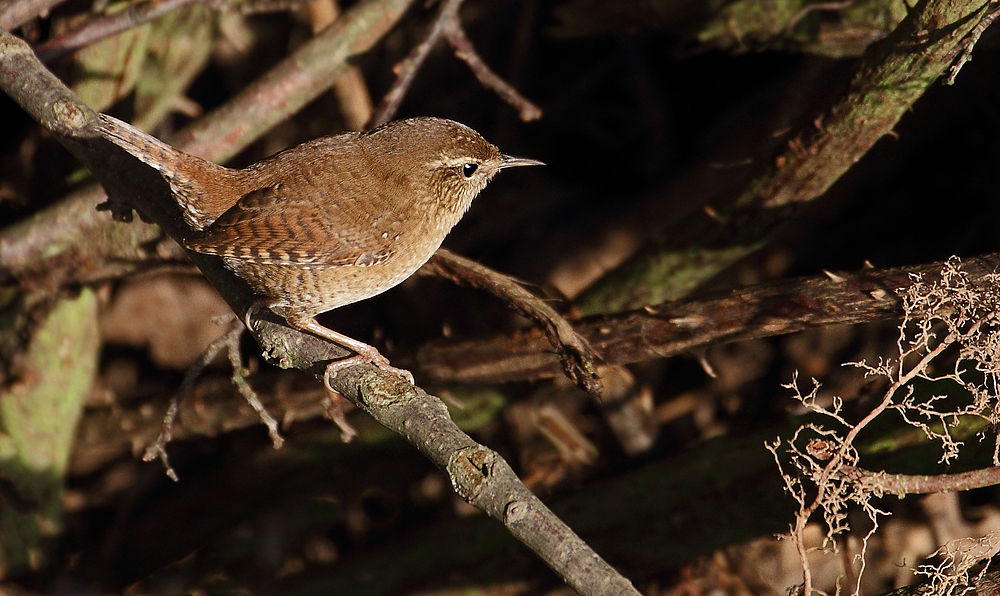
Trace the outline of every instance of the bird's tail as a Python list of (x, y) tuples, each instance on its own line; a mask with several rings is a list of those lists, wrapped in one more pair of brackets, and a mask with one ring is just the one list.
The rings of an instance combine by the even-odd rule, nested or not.
[[(186, 222), (195, 229), (204, 229), (236, 201), (224, 197), (214, 188), (234, 179), (232, 170), (185, 153), (125, 122), (105, 114), (100, 114), (101, 121), (99, 129), (103, 137), (117, 145), (142, 162), (157, 170), (169, 184), (172, 194), (181, 206)], [(222, 195), (231, 194), (223, 191)]]

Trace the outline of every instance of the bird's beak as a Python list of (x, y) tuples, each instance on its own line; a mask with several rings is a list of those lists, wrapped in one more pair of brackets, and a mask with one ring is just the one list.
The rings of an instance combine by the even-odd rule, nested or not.
[(524, 166), (545, 165), (545, 163), (538, 160), (502, 154), (501, 159), (500, 169), (519, 166)]

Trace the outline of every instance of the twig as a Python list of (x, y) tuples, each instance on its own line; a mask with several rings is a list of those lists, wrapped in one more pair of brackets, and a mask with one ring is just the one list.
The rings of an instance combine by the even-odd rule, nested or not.
[(231, 380), (240, 393), (257, 414), (268, 430), (274, 449), (282, 448), (285, 439), (280, 434), (278, 422), (273, 418), (261, 402), (259, 397), (246, 380), (248, 372), (242, 363), (241, 351), (239, 345), (239, 340), (245, 327), (237, 318), (237, 322), (232, 330), (222, 337), (229, 359), (232, 370)]
[(143, 457), (144, 462), (160, 459), (166, 469), (167, 476), (176, 482), (180, 479), (170, 464), (165, 446), (172, 440), (175, 422), (183, 398), (193, 390), (195, 382), (202, 374), (206, 366), (211, 363), (222, 349), (226, 348), (232, 368), (232, 382), (258, 415), (267, 428), (275, 448), (280, 448), (284, 441), (280, 434), (277, 421), (269, 414), (256, 393), (246, 381), (247, 370), (242, 366), (239, 339), (246, 328), (238, 318), (232, 317), (230, 330), (215, 340), (208, 346), (195, 363), (189, 367), (178, 389), (172, 397), (156, 440), (147, 449)]
[(168, 408), (161, 423), (160, 430), (154, 443), (148, 446), (143, 456), (143, 460), (148, 462), (158, 458), (164, 467), (167, 476), (175, 482), (179, 482), (179, 477), (169, 461), (169, 457), (166, 451), (166, 445), (172, 440), (174, 425), (183, 395), (179, 389), (176, 394), (171, 398)]
[(857, 467), (845, 465), (838, 470), (853, 481), (863, 485), (866, 489), (880, 493), (901, 496), (909, 494), (926, 494), (964, 491), (992, 486), (1000, 485), (1000, 467), (995, 466), (967, 472), (951, 474), (927, 475), (889, 474), (883, 472), (876, 472)]
[[(355, 65), (351, 65), (345, 73), (333, 83), (333, 91), (340, 105), (341, 111), (348, 128), (355, 131), (363, 130), (370, 118), (373, 110), (370, 95), (361, 69)], [(335, 0), (313, 0), (308, 3), (308, 12), (311, 26), (314, 34), (318, 34), (333, 24), (341, 14), (339, 6)]]
[(430, 52), (440, 39), (443, 33), (445, 23), (452, 15), (456, 15), (459, 8), (465, 0), (443, 0), (437, 16), (422, 41), (413, 48), (408, 56), (394, 66), (394, 71), (397, 77), (393, 85), (383, 98), (379, 106), (372, 115), (366, 127), (370, 129), (378, 126), (393, 119), (420, 68)]
[(542, 117), (542, 110), (519, 93), (516, 89), (501, 78), (488, 67), (475, 50), (473, 45), (466, 35), (456, 12), (445, 22), (444, 32), (456, 55), (465, 62), (484, 86), (493, 91), (509, 104), (518, 110), (520, 119), (525, 122), (537, 120)]
[(130, 5), (124, 10), (116, 14), (95, 18), (76, 28), (51, 39), (36, 47), (36, 52), (43, 63), (51, 63), (59, 58), (80, 48), (112, 36), (139, 25), (155, 20), (176, 9), (201, 0), (156, 0), (140, 5)]
[(577, 332), (569, 322), (544, 301), (530, 293), (514, 278), (491, 270), (479, 264), (444, 249), (439, 249), (423, 269), (458, 283), (464, 283), (476, 288), (485, 290), (501, 298), (527, 317), (542, 325), (549, 341), (556, 349), (564, 372), (575, 384), (596, 398), (600, 398), (602, 389), (596, 363), (598, 356), (588, 341)]
[(952, 85), (960, 71), (966, 63), (972, 60), (972, 52), (984, 31), (1000, 16), (1000, 8), (997, 8), (988, 14), (979, 22), (962, 42), (955, 50), (961, 49), (961, 53), (956, 62), (949, 70), (949, 74), (945, 81), (945, 84)]
[(481, 83), (519, 111), (520, 118), (526, 122), (536, 120), (541, 117), (542, 111), (491, 70), (479, 56), (470, 40), (466, 37), (458, 12), (464, 0), (445, 0), (441, 5), (437, 16), (421, 43), (416, 46), (407, 57), (396, 65), (394, 69), (398, 78), (385, 96), (369, 123), (368, 128), (374, 127), (391, 120), (398, 110), (418, 71), (430, 52), (444, 34), (454, 50), (456, 56), (466, 63)]
[[(787, 444), (797, 473), (781, 473), (787, 488), (799, 505), (791, 532), (804, 574), (803, 594), (813, 594), (812, 575), (804, 530), (812, 516), (821, 512), (827, 527), (826, 541), (849, 529), (846, 510), (848, 503), (859, 505), (869, 515), (872, 525), (862, 541), (858, 578), (864, 573), (867, 543), (878, 527), (877, 515), (887, 515), (872, 503), (872, 497), (881, 495), (878, 477), (869, 482), (856, 468), (860, 456), (855, 441), (864, 428), (889, 409), (896, 409), (907, 423), (921, 429), (927, 437), (941, 441), (944, 452), (941, 461), (946, 462), (957, 456), (959, 446), (948, 427), (960, 414), (970, 414), (994, 423), (996, 418), (988, 401), (995, 400), (995, 383), (991, 371), (995, 371), (996, 286), (997, 274), (986, 276), (993, 282), (983, 289), (972, 285), (955, 257), (942, 266), (940, 282), (926, 283), (919, 277), (903, 296), (904, 315), (896, 342), (898, 355), (888, 360), (880, 358), (876, 365), (860, 362), (851, 364), (865, 370), (867, 375), (885, 378), (890, 382), (879, 403), (854, 425), (842, 416), (842, 400), (836, 396), (829, 407), (815, 401), (819, 385), (814, 378), (812, 391), (803, 395), (795, 378), (788, 386), (805, 407), (832, 420), (847, 431), (844, 436), (819, 424), (810, 423), (799, 427)], [(912, 383), (918, 379), (933, 381), (949, 379), (975, 396), (971, 405), (957, 409), (937, 409), (933, 404), (944, 396), (915, 397)], [(957, 344), (960, 348), (953, 374), (933, 375), (929, 369), (937, 358)], [(987, 374), (986, 381), (972, 381), (962, 378), (962, 371), (970, 368)], [(941, 431), (932, 430), (924, 417), (944, 423)], [(779, 440), (766, 446), (774, 454), (779, 467), (777, 448), (783, 442)], [(981, 482), (997, 474), (986, 471), (975, 480)], [(803, 433), (816, 433), (802, 448)], [(973, 481), (968, 477), (959, 477), (955, 486)], [(905, 481), (897, 476), (895, 489), (901, 490)], [(909, 410), (922, 419), (916, 420), (906, 414)], [(939, 480), (933, 484), (939, 487), (945, 484)]]

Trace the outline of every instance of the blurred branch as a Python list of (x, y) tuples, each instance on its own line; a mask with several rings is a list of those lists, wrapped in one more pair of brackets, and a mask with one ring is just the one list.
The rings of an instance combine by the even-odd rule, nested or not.
[[(707, 345), (787, 334), (816, 326), (901, 319), (903, 315), (900, 295), (914, 283), (913, 274), (932, 278), (939, 275), (944, 263), (936, 262), (919, 266), (832, 274), (787, 280), (714, 293), (690, 300), (671, 302), (613, 315), (589, 317), (575, 323), (576, 331), (596, 349), (602, 361), (608, 364), (625, 364), (667, 357)], [(489, 339), (449, 343), (434, 342), (421, 349), (417, 357), (421, 371), (440, 381), (501, 382), (555, 377), (561, 373), (557, 356), (548, 350), (548, 340), (538, 329)], [(985, 276), (1000, 270), (1000, 252), (962, 260), (972, 286), (987, 284)]]
[[(142, 4), (129, 4), (123, 11), (103, 16), (96, 16), (78, 27), (50, 39), (34, 48), (42, 63), (50, 63), (69, 53), (132, 28), (155, 20), (183, 6), (197, 2), (208, 4), (212, 9), (243, 14), (292, 10), (308, 0), (283, 0), (261, 4), (257, 2), (244, 2), (234, 5), (223, 0), (156, 0), (151, 0)], [(30, 3), (19, 1), (14, 5)], [(0, 19), (7, 14), (2, 13)]]
[(479, 56), (472, 43), (465, 34), (458, 11), (464, 0), (443, 0), (437, 17), (424, 38), (405, 59), (396, 65), (395, 69), (397, 76), (396, 82), (386, 94), (369, 122), (369, 128), (375, 127), (392, 119), (398, 110), (416, 75), (427, 56), (443, 35), (449, 42), (458, 58), (466, 63), (483, 86), (493, 91), (503, 100), (518, 110), (521, 120), (525, 122), (540, 119), (542, 110), (521, 95), (516, 89), (493, 72)]
[(49, 63), (75, 50), (109, 37), (131, 28), (154, 20), (185, 5), (202, 0), (159, 0), (140, 5), (130, 5), (120, 12), (115, 14), (94, 18), (79, 27), (66, 32), (41, 44), (34, 49), (42, 63)]
[[(49, 538), (62, 530), (62, 490), (76, 428), (98, 368), (100, 349), (98, 298), (91, 289), (84, 289), (75, 298), (59, 300), (38, 324), (22, 359), (16, 364), (17, 381), (0, 387), (0, 525), (0, 577), (8, 577), (49, 564), (54, 548)], [(14, 363), (4, 363), (5, 370)]]
[(987, 15), (992, 4), (983, 0), (922, 0), (889, 36), (869, 47), (859, 64), (849, 88), (812, 120), (812, 125), (798, 131), (779, 155), (730, 204), (719, 204), (683, 219), (657, 241), (597, 282), (580, 297), (577, 303), (585, 314), (616, 312), (683, 297), (742, 258), (756, 252), (783, 226), (825, 193), (827, 189), (867, 153), (881, 137), (891, 134), (894, 126), (931, 85), (946, 72), (963, 41)]
[(763, 4), (755, 0), (740, 0), (724, 3), (714, 3), (686, 0), (622, 0), (612, 3), (589, 0), (566, 0), (552, 10), (559, 23), (549, 31), (558, 38), (577, 38), (654, 29), (664, 30), (689, 41), (686, 45), (689, 52), (702, 52), (714, 49), (740, 53), (750, 51), (773, 50), (811, 53), (833, 57), (860, 56), (868, 45), (888, 35), (906, 15), (906, 3), (886, 0), (846, 0), (831, 2), (815, 2), (800, 0)]
[(9, 31), (21, 26), (30, 20), (37, 17), (45, 15), (54, 7), (63, 2), (65, 0), (12, 0), (3, 4), (3, 9), (0, 13), (0, 30)]
[[(338, 100), (345, 122), (350, 130), (361, 131), (372, 116), (373, 109), (371, 99), (362, 71), (357, 65), (351, 65), (348, 69), (333, 85), (333, 91)], [(336, 0), (311, 0), (308, 4), (309, 19), (314, 34), (317, 34), (329, 27), (341, 14), (339, 6)]]
[(350, 67), (350, 59), (369, 50), (396, 24), (414, 0), (367, 0), (354, 5), (326, 29), (296, 49), (294, 53), (249, 85), (226, 103), (180, 132), (171, 143), (186, 152), (220, 163), (238, 153), (278, 123), (287, 119), (328, 89)]

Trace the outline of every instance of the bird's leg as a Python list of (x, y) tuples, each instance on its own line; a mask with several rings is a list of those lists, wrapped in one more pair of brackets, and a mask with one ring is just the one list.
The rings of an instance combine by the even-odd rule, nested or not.
[[(320, 325), (314, 318), (303, 319), (286, 314), (286, 319), (290, 325), (328, 340), (354, 351), (356, 355), (332, 362), (327, 367), (325, 375), (326, 380), (334, 378), (339, 370), (361, 363), (369, 363), (388, 373), (399, 377), (410, 384), (414, 383), (413, 374), (406, 370), (391, 366), (387, 358), (380, 354), (376, 348)], [(326, 383), (329, 390), (329, 382)]]
[[(320, 325), (313, 317), (303, 317), (286, 312), (284, 316), (289, 325), (302, 331), (306, 331), (356, 352), (356, 355), (331, 362), (326, 367), (324, 374), (324, 387), (327, 393), (325, 405), (327, 415), (341, 431), (343, 442), (350, 442), (358, 433), (346, 419), (343, 407), (343, 396), (331, 386), (331, 381), (340, 370), (358, 364), (369, 363), (386, 372), (397, 376), (412, 385), (415, 381), (409, 371), (391, 366), (389, 362), (376, 348)], [(250, 317), (257, 309), (266, 307), (273, 310), (278, 301), (264, 299), (254, 302), (248, 310), (245, 316), (247, 327), (250, 328)]]
[(343, 396), (331, 386), (331, 381), (341, 369), (361, 363), (370, 363), (383, 370), (399, 377), (413, 385), (413, 375), (408, 371), (391, 366), (386, 358), (373, 347), (343, 335), (318, 324), (313, 318), (303, 324), (304, 329), (324, 338), (355, 351), (356, 355), (329, 363), (324, 371), (324, 386), (327, 392), (326, 413), (341, 431), (342, 440), (346, 443), (351, 441), (357, 435), (357, 431), (346, 419), (343, 407)]

